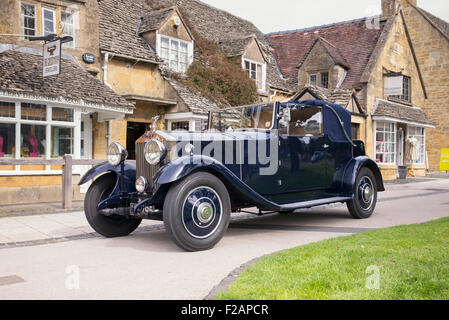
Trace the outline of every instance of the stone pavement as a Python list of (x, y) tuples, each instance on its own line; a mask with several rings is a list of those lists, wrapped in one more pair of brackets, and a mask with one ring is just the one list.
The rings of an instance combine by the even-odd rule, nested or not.
[[(100, 237), (88, 224), (83, 211), (75, 211), (77, 212), (53, 213), (37, 215), (13, 216), (0, 218), (0, 249), (5, 248), (28, 246), (38, 245), (93, 238)], [(144, 232), (156, 230), (163, 227), (161, 222), (143, 221), (137, 232)]]

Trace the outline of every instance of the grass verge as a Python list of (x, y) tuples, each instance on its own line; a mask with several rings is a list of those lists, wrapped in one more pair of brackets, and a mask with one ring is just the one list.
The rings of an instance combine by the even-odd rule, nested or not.
[(226, 300), (331, 300), (430, 300), (449, 299), (449, 218), (424, 224), (389, 228), (324, 241), (285, 251), (262, 259), (246, 270), (228, 290), (219, 294), (217, 299)]

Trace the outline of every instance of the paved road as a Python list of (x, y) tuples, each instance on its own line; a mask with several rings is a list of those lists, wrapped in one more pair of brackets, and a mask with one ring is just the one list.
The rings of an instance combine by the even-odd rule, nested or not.
[[(284, 249), (296, 247), (312, 242), (373, 229), (405, 224), (420, 223), (449, 216), (449, 179), (419, 183), (387, 186), (388, 192), (382, 193), (375, 215), (370, 220), (351, 220), (344, 206), (321, 207), (290, 215), (275, 215), (235, 221), (222, 242), (214, 249), (206, 252), (192, 253), (183, 252), (171, 242), (164, 230), (143, 231), (126, 238), (112, 239), (94, 238), (35, 246), (0, 249), (0, 299), (201, 299), (234, 269), (255, 258)], [(79, 285), (79, 289), (69, 289)]]

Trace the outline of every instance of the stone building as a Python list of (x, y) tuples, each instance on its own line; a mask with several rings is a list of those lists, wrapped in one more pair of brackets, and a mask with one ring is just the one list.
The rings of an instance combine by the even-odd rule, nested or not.
[[(33, 158), (56, 159), (69, 152), (75, 158), (106, 159), (108, 145), (116, 140), (128, 149), (131, 159), (135, 158), (135, 141), (152, 125), (154, 116), (162, 116), (159, 127), (167, 130), (184, 129), (192, 131), (203, 129), (210, 111), (218, 108), (217, 104), (190, 90), (171, 75), (176, 72), (182, 78), (195, 56), (195, 34), (215, 42), (225, 55), (236, 60), (255, 82), (261, 101), (284, 99), (293, 92), (279, 71), (263, 34), (252, 23), (198, 1), (104, 0), (3, 0), (0, 15), (0, 61), (2, 69), (14, 71), (0, 74), (0, 158)], [(61, 167), (1, 166), (0, 171), (0, 190), (11, 195), (0, 199), (0, 204), (40, 201), (46, 202), (60, 200)], [(61, 75), (43, 79), (39, 67), (42, 56), (42, 41), (30, 42), (29, 38), (50, 34), (73, 37), (74, 41), (66, 44), (62, 47), (63, 62)], [(89, 167), (79, 167), (74, 170), (74, 184)], [(24, 146), (24, 141), (36, 136), (38, 151), (34, 150), (34, 145)], [(69, 121), (55, 117), (60, 111)], [(26, 110), (29, 118), (23, 119)], [(75, 199), (83, 197), (77, 193)], [(87, 191), (85, 185), (81, 192)]]
[[(414, 44), (411, 39), (405, 12), (410, 3), (393, 2), (382, 0), (383, 15), (317, 27), (269, 34), (267, 38), (273, 49), (283, 75), (296, 83), (298, 93), (294, 98), (303, 99), (312, 97), (332, 99), (336, 95), (341, 96), (339, 103), (348, 108), (353, 114), (353, 135), (365, 142), (368, 155), (377, 161), (386, 180), (396, 179), (398, 166), (412, 164), (415, 176), (425, 176), (427, 165), (428, 136), (432, 134), (435, 122), (423, 111), (429, 108), (429, 90), (422, 71), (425, 67), (426, 62), (418, 60)], [(417, 138), (418, 143), (414, 161), (410, 161), (407, 155), (410, 148), (409, 138)]]
[[(102, 83), (97, 77), (100, 72), (99, 60), (86, 59), (86, 54), (95, 54), (98, 50), (98, 9), (96, 1), (27, 1), (3, 0), (0, 13), (0, 159), (58, 159), (69, 153), (78, 159), (91, 159), (95, 145), (92, 140), (93, 117), (98, 120), (123, 118), (125, 114), (133, 114), (134, 106)], [(58, 201), (61, 197), (61, 166), (9, 166), (0, 166), (0, 204)], [(43, 41), (29, 42), (29, 37), (57, 34), (64, 36), (71, 36), (74, 41), (62, 45), (61, 75), (43, 78)], [(79, 166), (74, 168), (74, 184), (88, 168)], [(79, 188), (75, 188), (75, 199), (79, 199)]]
[[(97, 125), (97, 134), (102, 137), (107, 131), (111, 140), (118, 141), (128, 149), (133, 159), (136, 138), (142, 135), (152, 123), (152, 118), (157, 115), (161, 116), (160, 127), (168, 130), (183, 129), (193, 131), (203, 128), (208, 119), (208, 112), (218, 107), (215, 103), (190, 90), (179, 81), (169, 75), (174, 72), (183, 75), (195, 58), (195, 39), (193, 32), (216, 43), (227, 57), (240, 59), (242, 67), (256, 83), (261, 101), (284, 99), (291, 94), (291, 89), (278, 70), (274, 56), (270, 51), (262, 33), (251, 23), (198, 1), (149, 1), (101, 0), (99, 4), (100, 17), (99, 30), (99, 43), (104, 83), (136, 106), (134, 114), (121, 119)], [(97, 149), (96, 157), (104, 156), (108, 143), (99, 141), (104, 146)]]
[[(426, 88), (427, 98), (425, 103), (422, 108), (435, 124), (435, 129), (429, 131), (426, 137), (426, 141), (430, 170), (435, 171), (440, 170), (440, 161), (442, 149), (449, 148), (449, 23), (418, 7), (416, 1), (407, 0), (403, 5), (403, 14), (411, 41), (413, 45), (416, 57), (420, 66), (424, 84)], [(385, 16), (391, 15), (394, 11), (386, 11)]]

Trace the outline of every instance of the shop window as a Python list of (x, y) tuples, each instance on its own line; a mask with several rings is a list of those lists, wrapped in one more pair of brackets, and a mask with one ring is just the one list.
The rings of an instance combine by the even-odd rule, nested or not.
[(15, 131), (15, 124), (10, 124), (0, 123), (0, 158), (15, 158), (15, 136), (16, 138)]
[(196, 120), (195, 123), (195, 131), (198, 132), (202, 132), (207, 130), (208, 128), (208, 121), (206, 120)]
[(7, 118), (15, 118), (15, 103), (4, 102), (0, 101), (0, 117)]
[(22, 36), (23, 34), (25, 39), (28, 39), (33, 36), (36, 36), (36, 10), (34, 5), (27, 4), (25, 3), (21, 3), (21, 12), (22, 32)]
[[(425, 164), (426, 151), (425, 134), (425, 130), (424, 128), (416, 127), (409, 127), (408, 132), (408, 138), (415, 138), (417, 141), (416, 151), (418, 160), (413, 161), (416, 164)], [(408, 162), (411, 163), (411, 161)]]
[(73, 129), (71, 128), (58, 127), (52, 126), (51, 131), (51, 158), (61, 158), (67, 154), (73, 154), (74, 148)]
[(189, 131), (189, 129), (190, 125), (188, 121), (184, 121), (182, 122), (172, 122), (171, 126), (171, 130), (174, 131), (184, 130), (185, 131)]
[(396, 127), (396, 123), (380, 122), (376, 122), (376, 162), (382, 164), (395, 164), (396, 162)]
[(21, 119), (24, 120), (45, 121), (46, 121), (46, 107), (45, 105), (26, 103), (22, 103), (21, 106)]
[(35, 125), (21, 124), (21, 147), (20, 152), (22, 158), (38, 158), (45, 157), (46, 135), (46, 131), (45, 126), (41, 125)]
[(72, 109), (56, 108), (52, 108), (52, 119), (53, 121), (68, 122), (73, 122), (74, 120), (74, 112)]
[(329, 73), (327, 72), (322, 72), (321, 75), (321, 87), (325, 88), (329, 88)]

